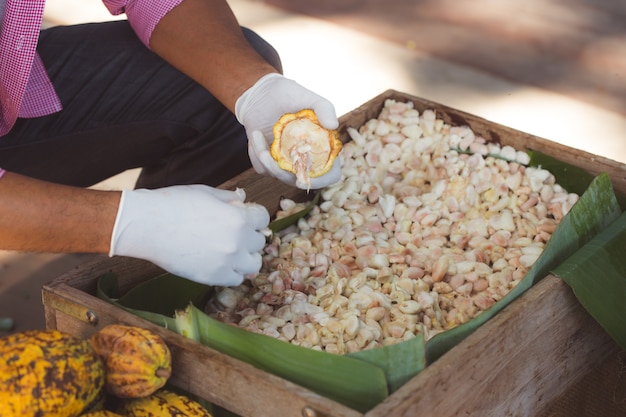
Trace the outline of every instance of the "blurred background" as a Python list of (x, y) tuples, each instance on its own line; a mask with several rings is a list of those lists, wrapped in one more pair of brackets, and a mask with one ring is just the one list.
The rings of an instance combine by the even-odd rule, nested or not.
[[(275, 47), (282, 57), (285, 75), (334, 102), (338, 115), (343, 115), (388, 89), (395, 89), (447, 105), (513, 128), (626, 164), (626, 17), (626, 2), (619, 0), (529, 0), (522, 2), (486, 0), (229, 0), (241, 24), (255, 30)], [(27, 254), (0, 250), (0, 317), (14, 318), (14, 331), (44, 327), (40, 286), (94, 257), (90, 255)], [(125, 16), (111, 16), (100, 0), (47, 0), (44, 27), (121, 19)], [(129, 171), (100, 184), (97, 188), (116, 189), (132, 187), (137, 172)]]

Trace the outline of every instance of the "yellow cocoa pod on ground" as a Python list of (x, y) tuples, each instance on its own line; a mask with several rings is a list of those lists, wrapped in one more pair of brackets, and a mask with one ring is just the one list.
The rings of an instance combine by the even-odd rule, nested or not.
[(288, 113), (283, 115), (275, 124), (273, 128), (274, 139), (270, 148), (270, 153), (281, 169), (292, 172), (296, 175), (297, 181), (301, 184), (310, 185), (310, 178), (318, 177), (328, 172), (342, 148), (342, 143), (336, 130), (328, 130), (321, 125), (314, 111), (310, 109), (305, 109), (295, 113)]
[(95, 351), (103, 360), (106, 370), (106, 391), (119, 398), (131, 398), (144, 397), (164, 386), (171, 374), (171, 355), (169, 349), (163, 339), (158, 335), (146, 329), (130, 326), (116, 324), (106, 326), (91, 336), (90, 341)]
[(127, 417), (145, 417), (166, 416), (189, 417), (212, 417), (210, 412), (200, 404), (186, 396), (165, 389), (161, 389), (147, 397), (124, 400), (115, 411)]
[(56, 330), (29, 330), (0, 338), (0, 417), (77, 416), (90, 407), (100, 398), (104, 384), (104, 365), (87, 341)]

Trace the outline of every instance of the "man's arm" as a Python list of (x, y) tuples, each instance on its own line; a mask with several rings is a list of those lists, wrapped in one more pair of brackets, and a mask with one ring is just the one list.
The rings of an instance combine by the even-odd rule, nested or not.
[(263, 75), (278, 71), (269, 64), (248, 44), (230, 7), (225, 0), (185, 0), (160, 20), (152, 33), (150, 40), (151, 49), (180, 70), (188, 75), (202, 85), (233, 112), (236, 100)]
[(109, 253), (111, 234), (117, 213), (121, 192), (103, 191), (77, 188), (54, 184), (25, 177), (8, 171), (0, 180), (0, 235), (1, 249), (38, 252)]

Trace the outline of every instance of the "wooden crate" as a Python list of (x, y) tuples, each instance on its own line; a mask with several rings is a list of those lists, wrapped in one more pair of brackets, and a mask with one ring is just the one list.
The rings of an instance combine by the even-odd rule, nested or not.
[[(164, 337), (173, 353), (173, 384), (244, 417), (286, 416), (383, 417), (425, 415), (450, 416), (558, 416), (558, 402), (566, 398), (570, 389), (585, 384), (585, 379), (606, 364), (618, 361), (621, 350), (579, 304), (567, 285), (555, 276), (546, 277), (480, 328), (369, 412), (363, 414), (290, 382), (180, 336), (102, 301), (95, 296), (97, 278), (105, 272), (114, 272), (119, 276), (121, 292), (163, 272), (151, 263), (136, 259), (102, 257), (66, 273), (43, 288), (43, 300), (47, 325), (85, 338), (108, 323), (122, 323), (149, 328)], [(358, 127), (379, 113), (386, 99), (412, 100), (418, 110), (433, 109), (447, 122), (454, 125), (468, 125), (478, 134), (489, 140), (520, 149), (536, 149), (594, 173), (608, 172), (617, 191), (626, 192), (625, 165), (508, 128), (451, 108), (390, 89), (340, 119), (340, 132), (345, 139), (347, 127)], [(271, 212), (276, 211), (280, 197), (305, 199), (307, 194), (268, 178), (258, 176), (251, 170), (223, 184), (224, 188), (242, 187), (246, 189), (249, 200), (264, 204)], [(615, 391), (598, 389), (611, 402), (603, 412), (604, 416), (623, 415), (626, 390)]]

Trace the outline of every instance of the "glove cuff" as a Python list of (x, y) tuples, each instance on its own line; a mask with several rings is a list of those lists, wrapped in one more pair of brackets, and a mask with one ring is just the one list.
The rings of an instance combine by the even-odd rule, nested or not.
[(124, 229), (128, 226), (129, 219), (142, 217), (137, 217), (134, 213), (129, 213), (128, 203), (128, 199), (131, 198), (131, 193), (137, 194), (139, 193), (143, 194), (148, 192), (148, 190), (123, 190), (119, 205), (117, 210), (117, 214), (111, 235), (111, 246), (109, 250), (109, 257), (117, 255), (122, 255), (131, 256), (127, 253), (119, 253), (125, 250), (120, 251), (120, 239), (124, 233)]
[(262, 93), (268, 84), (275, 78), (284, 78), (283, 74), (275, 73), (268, 73), (260, 78), (256, 83), (244, 92), (237, 100), (235, 104), (235, 115), (240, 124), (244, 124), (245, 115), (249, 107), (254, 105), (254, 98), (258, 93)]
[(121, 196), (119, 204), (115, 222), (112, 231), (110, 243), (109, 257), (115, 256), (116, 252), (115, 250), (117, 241), (122, 227), (121, 222), (122, 213), (125, 203), (127, 194), (129, 190), (123, 190)]

